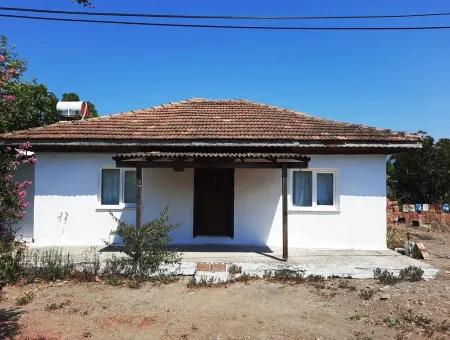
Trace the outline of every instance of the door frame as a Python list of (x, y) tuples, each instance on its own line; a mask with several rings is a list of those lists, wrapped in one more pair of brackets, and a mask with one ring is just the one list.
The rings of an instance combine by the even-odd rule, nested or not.
[(213, 170), (222, 170), (226, 172), (230, 173), (231, 179), (231, 183), (232, 187), (230, 200), (231, 200), (227, 218), (228, 220), (228, 233), (221, 235), (215, 235), (201, 234), (199, 229), (198, 218), (199, 211), (200, 207), (196, 182), (200, 172), (206, 169), (194, 169), (194, 189), (193, 212), (193, 237), (228, 237), (232, 239), (234, 238), (234, 209), (235, 195), (234, 191), (235, 177), (235, 172), (233, 168), (224, 168), (222, 169), (210, 169)]

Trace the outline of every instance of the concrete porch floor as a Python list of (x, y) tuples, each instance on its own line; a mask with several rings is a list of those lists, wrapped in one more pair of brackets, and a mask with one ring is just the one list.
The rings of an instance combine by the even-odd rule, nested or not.
[[(388, 249), (384, 250), (345, 250), (323, 249), (310, 249), (290, 248), (288, 261), (281, 261), (281, 248), (277, 248), (262, 246), (229, 246), (203, 245), (199, 246), (171, 246), (182, 254), (182, 259), (179, 265), (167, 267), (168, 272), (180, 275), (196, 275), (198, 263), (219, 263), (226, 264), (227, 268), (232, 264), (241, 267), (244, 274), (262, 276), (265, 271), (273, 271), (281, 269), (287, 269), (304, 272), (305, 275), (316, 275), (361, 278), (373, 278), (373, 271), (377, 268), (386, 269), (397, 274), (401, 269), (411, 265), (424, 269), (424, 278), (428, 279), (433, 278), (438, 274), (438, 269), (423, 261), (412, 259)], [(74, 247), (63, 247), (63, 252), (70, 252), (76, 263), (84, 262), (85, 253), (93, 247), (72, 246)], [(124, 255), (115, 249), (97, 247), (102, 262), (114, 254), (119, 256)], [(56, 247), (31, 247), (35, 250), (56, 249)]]

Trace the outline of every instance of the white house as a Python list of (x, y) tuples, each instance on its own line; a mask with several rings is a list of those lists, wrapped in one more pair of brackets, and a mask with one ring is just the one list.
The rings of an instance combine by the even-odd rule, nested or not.
[(386, 154), (419, 147), (420, 136), (318, 118), (297, 112), (242, 100), (218, 100), (193, 99), (151, 108), (84, 120), (64, 121), (48, 126), (0, 135), (0, 143), (14, 145), (30, 140), (37, 157), (36, 166), (23, 169), (19, 176), (33, 180), (29, 198), (31, 205), (24, 222), (23, 235), (38, 245), (99, 245), (109, 238), (116, 225), (109, 212), (128, 222), (139, 224), (155, 218), (168, 204), (171, 221), (182, 223), (172, 234), (173, 244), (211, 244), (283, 246), (285, 258), (290, 247), (346, 249), (386, 249), (386, 243)]

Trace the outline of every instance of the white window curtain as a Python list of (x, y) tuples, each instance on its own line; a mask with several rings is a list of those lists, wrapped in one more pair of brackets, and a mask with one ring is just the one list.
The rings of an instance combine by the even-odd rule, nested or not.
[(329, 173), (317, 173), (317, 205), (332, 205), (334, 204), (333, 193), (333, 174)]
[(131, 203), (134, 204), (136, 203), (136, 172), (134, 171), (125, 171), (124, 174), (124, 203), (129, 204)]
[(310, 207), (312, 206), (312, 171), (294, 171), (293, 174), (293, 205), (297, 206)]
[(120, 169), (102, 169), (101, 198), (101, 204), (106, 205), (118, 205), (120, 201)]

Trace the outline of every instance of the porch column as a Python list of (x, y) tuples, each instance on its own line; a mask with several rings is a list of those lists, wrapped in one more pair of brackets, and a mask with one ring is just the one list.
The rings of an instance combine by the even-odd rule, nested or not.
[(142, 167), (137, 166), (139, 167), (136, 167), (136, 228), (140, 228), (142, 224)]
[(288, 259), (288, 213), (287, 208), (288, 210), (287, 203), (287, 166), (283, 164), (282, 169), (282, 215), (283, 243), (283, 251), (282, 256), (285, 261)]

